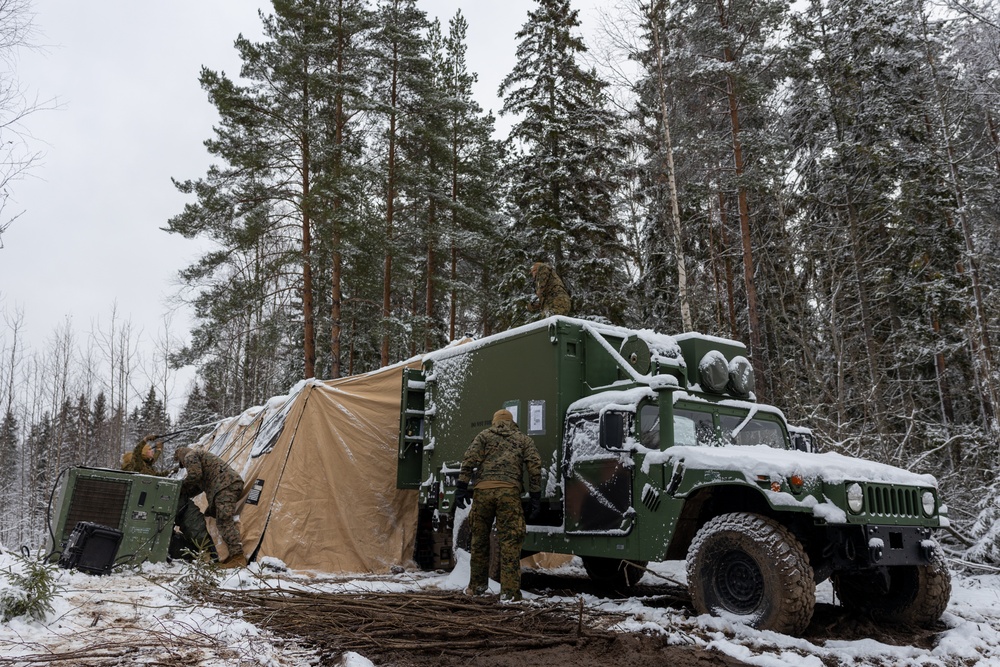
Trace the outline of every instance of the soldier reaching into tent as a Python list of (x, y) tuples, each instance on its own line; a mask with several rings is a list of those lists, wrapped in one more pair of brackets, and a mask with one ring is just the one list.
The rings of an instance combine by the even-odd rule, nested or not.
[(219, 565), (224, 568), (244, 567), (248, 562), (244, 554), (241, 537), (234, 520), (237, 504), (243, 492), (244, 482), (238, 473), (219, 457), (204, 450), (181, 447), (175, 451), (175, 457), (179, 465), (188, 471), (181, 489), (182, 496), (191, 497), (204, 491), (208, 503), (205, 516), (214, 517), (220, 534), (229, 551), (229, 556)]
[(534, 284), (536, 297), (528, 306), (529, 311), (533, 312), (540, 311), (546, 316), (557, 315), (569, 316), (571, 309), (571, 298), (561, 279), (550, 264), (542, 262), (535, 262), (531, 268), (531, 273)]
[(491, 427), (478, 434), (464, 454), (455, 497), (456, 507), (465, 507), (469, 498), (468, 486), (474, 469), (478, 469), (478, 481), (474, 488), (473, 504), (469, 519), (471, 523), (471, 555), (469, 592), (477, 596), (486, 592), (488, 583), (490, 536), (495, 518), (499, 540), (501, 600), (520, 600), (520, 554), (527, 529), (520, 498), (523, 475), (523, 469), (527, 470), (532, 515), (536, 517), (540, 509), (541, 483), (541, 459), (532, 439), (519, 431), (510, 411), (503, 409), (494, 414)]

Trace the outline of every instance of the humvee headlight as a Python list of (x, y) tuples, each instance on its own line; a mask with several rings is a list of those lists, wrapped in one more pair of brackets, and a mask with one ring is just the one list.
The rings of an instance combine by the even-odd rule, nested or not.
[(847, 488), (847, 503), (850, 510), (856, 514), (862, 511), (864, 503), (864, 496), (862, 487), (857, 483), (852, 483)]
[(922, 505), (925, 515), (930, 516), (934, 515), (935, 505), (935, 501), (934, 494), (929, 491), (925, 491), (922, 495)]

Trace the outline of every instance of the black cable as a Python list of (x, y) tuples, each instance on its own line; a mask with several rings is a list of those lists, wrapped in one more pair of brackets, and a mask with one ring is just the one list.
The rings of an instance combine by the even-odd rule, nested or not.
[[(61, 544), (57, 544), (51, 522), (51, 518), (52, 506), (56, 489), (62, 476), (72, 468), (66, 466), (59, 474), (56, 479), (51, 492), (47, 508), (46, 517), (46, 523), (52, 544), (52, 550), (43, 559), (45, 562), (58, 552), (61, 556)], [(27, 549), (23, 545), (21, 549)]]

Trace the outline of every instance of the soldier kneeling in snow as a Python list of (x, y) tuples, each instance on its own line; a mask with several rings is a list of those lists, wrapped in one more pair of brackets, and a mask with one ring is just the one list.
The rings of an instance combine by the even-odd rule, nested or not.
[(215, 518), (219, 532), (229, 551), (229, 556), (219, 565), (224, 568), (245, 567), (247, 563), (239, 531), (235, 524), (234, 517), (239, 499), (243, 491), (244, 482), (238, 473), (219, 457), (203, 450), (180, 447), (174, 452), (177, 463), (187, 471), (181, 490), (182, 497), (192, 497), (204, 491), (208, 505), (204, 515)]

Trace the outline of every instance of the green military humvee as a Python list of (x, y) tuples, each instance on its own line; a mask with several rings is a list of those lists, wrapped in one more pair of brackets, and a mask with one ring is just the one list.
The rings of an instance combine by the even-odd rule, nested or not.
[(420, 514), (416, 558), (426, 568), (449, 566), (454, 516), (451, 503), (462, 456), (472, 439), (502, 406), (512, 411), (521, 430), (533, 438), (543, 459), (542, 516), (529, 525), (523, 551), (577, 554), (591, 578), (617, 589), (637, 583), (647, 562), (686, 558), (691, 599), (698, 612), (724, 615), (763, 629), (799, 634), (809, 624), (815, 603), (815, 585), (830, 577), (843, 606), (884, 620), (926, 625), (939, 619), (950, 596), (950, 578), (931, 530), (947, 525), (947, 513), (933, 477), (835, 454), (811, 452), (809, 430), (789, 427), (779, 409), (755, 402), (753, 371), (742, 343), (695, 334), (668, 336), (562, 317), (553, 318), (425, 355), (421, 369), (405, 372), (399, 448), (398, 487), (419, 489)]

